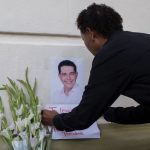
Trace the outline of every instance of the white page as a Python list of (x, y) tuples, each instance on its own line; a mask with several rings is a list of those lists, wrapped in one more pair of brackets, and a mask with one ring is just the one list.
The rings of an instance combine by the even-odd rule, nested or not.
[[(89, 138), (87, 139), (92, 138), (100, 138), (100, 129), (98, 127), (96, 122), (92, 124), (89, 128), (82, 130), (77, 130), (70, 132), (60, 131), (56, 129), (53, 129), (52, 138), (53, 139), (84, 139)], [(52, 105), (47, 105), (46, 104), (45, 109), (51, 110), (55, 110), (59, 113), (65, 113), (70, 112), (73, 108), (77, 106), (78, 105), (71, 104), (67, 104), (63, 105), (59, 104), (56, 105), (52, 104), (54, 105), (50, 104)]]

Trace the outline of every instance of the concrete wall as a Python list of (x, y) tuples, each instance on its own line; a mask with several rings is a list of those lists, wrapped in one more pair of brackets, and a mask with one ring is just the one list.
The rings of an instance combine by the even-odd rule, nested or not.
[[(41, 100), (42, 104), (46, 104), (50, 99), (49, 95), (50, 87), (47, 83), (49, 79), (50, 68), (49, 61), (53, 56), (71, 57), (73, 56), (85, 58), (87, 63), (86, 72), (86, 76), (85, 80), (87, 81), (93, 56), (87, 51), (80, 37), (79, 31), (76, 28), (75, 21), (77, 16), (79, 12), (93, 2), (102, 3), (109, 5), (118, 11), (122, 16), (124, 20), (123, 24), (125, 30), (129, 30), (150, 33), (150, 19), (149, 21), (150, 13), (150, 0), (144, 0), (140, 1), (134, 0), (94, 0), (96, 1), (88, 0), (20, 0), (0, 0), (0, 59), (1, 72), (0, 79), (0, 86), (7, 82), (7, 76), (8, 76), (14, 79), (24, 77), (24, 71), (27, 66), (29, 67), (29, 73), (31, 80), (36, 76), (38, 80), (38, 94)], [(129, 99), (125, 97), (121, 96), (118, 100), (114, 105), (121, 105), (125, 106), (130, 105), (136, 105), (133, 101), (129, 101)], [(6, 108), (8, 108), (8, 104), (7, 99), (5, 93), (2, 92), (0, 95), (4, 97), (3, 101)]]
[(61, 0), (63, 1), (57, 0), (12, 0), (14, 1), (8, 0), (0, 0), (1, 3), (0, 8), (0, 21), (1, 19), (0, 27), (0, 31), (8, 33), (9, 32), (21, 33), (52, 34), (75, 35), (80, 35), (76, 28), (75, 24), (75, 20), (79, 12), (83, 9), (90, 4), (94, 2), (100, 3), (104, 3), (111, 6), (117, 10), (121, 14), (124, 19), (124, 25), (126, 30), (129, 30), (145, 32), (149, 32), (150, 21), (146, 18), (149, 18), (149, 8), (150, 4), (149, 0), (138, 1), (136, 0), (114, 0), (116, 1), (110, 0), (94, 0), (96, 1), (88, 0)]

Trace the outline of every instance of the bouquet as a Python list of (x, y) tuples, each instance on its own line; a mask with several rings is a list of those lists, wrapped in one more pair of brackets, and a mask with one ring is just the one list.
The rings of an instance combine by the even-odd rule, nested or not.
[(51, 136), (51, 131), (45, 127), (41, 124), (41, 106), (40, 106), (38, 97), (36, 95), (36, 91), (37, 83), (35, 78), (35, 80), (33, 88), (31, 86), (29, 82), (28, 75), (28, 69), (27, 67), (25, 74), (25, 80), (17, 80), (20, 85), (20, 86), (14, 81), (12, 79), (8, 78), (9, 82), (9, 86), (8, 84), (3, 85), (0, 89), (6, 91), (8, 95), (9, 101), (10, 110), (12, 115), (13, 120), (11, 124), (8, 121), (5, 115), (4, 108), (2, 103), (2, 99), (0, 96), (0, 134), (6, 142), (7, 142), (11, 149), (18, 150), (45, 150), (48, 145), (47, 146), (48, 137), (50, 140)]

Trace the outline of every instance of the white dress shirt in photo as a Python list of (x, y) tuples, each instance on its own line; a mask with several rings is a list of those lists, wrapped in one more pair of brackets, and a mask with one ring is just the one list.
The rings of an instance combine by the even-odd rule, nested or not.
[(76, 83), (73, 88), (70, 90), (68, 95), (67, 96), (64, 92), (64, 88), (63, 88), (59, 90), (54, 92), (51, 97), (51, 103), (54, 104), (79, 104), (81, 100), (83, 92), (83, 88), (79, 87), (78, 83), (77, 85)]

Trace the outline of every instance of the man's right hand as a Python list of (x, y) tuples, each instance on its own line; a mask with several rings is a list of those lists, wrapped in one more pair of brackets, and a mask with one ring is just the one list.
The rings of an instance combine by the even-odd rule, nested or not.
[(53, 126), (53, 122), (52, 121), (55, 116), (58, 115), (58, 112), (54, 110), (50, 111), (51, 110), (42, 110), (41, 115), (42, 119), (41, 120), (43, 125), (48, 126)]

